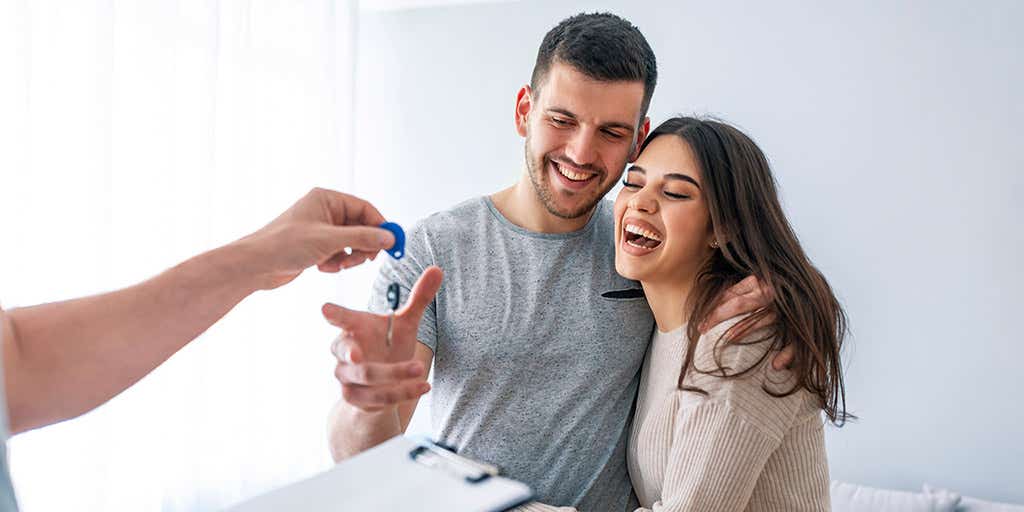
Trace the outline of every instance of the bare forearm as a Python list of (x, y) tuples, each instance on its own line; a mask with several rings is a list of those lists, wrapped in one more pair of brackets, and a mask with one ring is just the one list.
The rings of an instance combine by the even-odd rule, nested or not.
[(397, 407), (389, 408), (379, 412), (365, 412), (340, 400), (335, 406), (330, 415), (328, 430), (330, 450), (335, 462), (339, 462), (358, 454), (403, 433), (403, 429), (400, 421)]
[(243, 250), (234, 244), (198, 256), (174, 267), (143, 283), (121, 290), (91, 297), (12, 310), (8, 314), (10, 339), (5, 332), (4, 361), (12, 432), (28, 430), (80, 415), (112, 398), (147, 374), (218, 320), (255, 289), (252, 277), (244, 275), (237, 264)]

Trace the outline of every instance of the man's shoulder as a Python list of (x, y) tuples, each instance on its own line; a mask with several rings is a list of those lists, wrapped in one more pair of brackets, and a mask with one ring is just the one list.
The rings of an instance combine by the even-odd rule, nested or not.
[(601, 224), (614, 224), (614, 201), (605, 197), (597, 204), (595, 213), (596, 221)]
[(598, 243), (605, 244), (611, 252), (614, 247), (614, 227), (615, 223), (614, 212), (614, 201), (607, 199), (602, 199), (596, 207), (593, 222), (593, 227)]
[(422, 237), (427, 240), (432, 241), (438, 239), (449, 239), (462, 236), (469, 232), (475, 232), (483, 222), (487, 222), (487, 217), (491, 215), (485, 197), (479, 196), (464, 201), (444, 210), (438, 211), (418, 221), (411, 230), (412, 235)]

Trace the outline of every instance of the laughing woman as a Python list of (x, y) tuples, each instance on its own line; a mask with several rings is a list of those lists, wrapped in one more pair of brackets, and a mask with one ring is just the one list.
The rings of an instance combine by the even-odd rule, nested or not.
[[(682, 117), (667, 120), (648, 137), (636, 165), (627, 170), (623, 188), (616, 201), (617, 236), (616, 267), (620, 275), (641, 281), (658, 324), (645, 362), (629, 451), (629, 469), (641, 506), (658, 511), (829, 511), (828, 474), (821, 415), (840, 426), (847, 418), (840, 357), (846, 317), (824, 277), (809, 261), (784, 215), (766, 157), (749, 137), (722, 122)], [(744, 330), (769, 313), (767, 309), (700, 334), (698, 326), (709, 317), (712, 300), (747, 275), (754, 275), (775, 293), (771, 308), (778, 318), (772, 327), (752, 332), (739, 344), (720, 341), (726, 329)], [(789, 370), (774, 371), (768, 359), (785, 344), (793, 344), (796, 357)]]
[[(616, 269), (623, 276), (640, 281), (658, 324), (644, 364), (628, 454), (630, 475), (642, 509), (659, 512), (710, 511), (829, 511), (828, 469), (824, 444), (822, 414), (838, 426), (848, 419), (839, 353), (845, 329), (845, 315), (824, 277), (810, 262), (783, 213), (766, 157), (751, 139), (733, 127), (717, 121), (681, 117), (668, 120), (650, 134), (635, 165), (628, 169), (616, 204)], [(754, 275), (775, 294), (770, 308), (724, 323), (701, 335), (699, 327), (710, 316), (713, 300), (748, 275)], [(795, 360), (788, 370), (774, 370), (769, 360), (786, 345), (794, 346)], [(747, 333), (738, 344), (721, 341), (728, 329)], [(773, 313), (777, 316), (770, 328), (754, 329), (759, 320)], [(532, 503), (523, 510), (552, 510)]]

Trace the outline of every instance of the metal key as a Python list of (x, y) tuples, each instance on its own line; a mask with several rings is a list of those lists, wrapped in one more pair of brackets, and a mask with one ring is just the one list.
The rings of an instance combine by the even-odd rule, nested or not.
[(395, 312), (399, 305), (400, 301), (400, 291), (401, 289), (398, 283), (391, 283), (387, 289), (387, 298), (390, 309), (388, 320), (386, 338), (386, 345), (389, 349), (392, 345), (393, 327)]

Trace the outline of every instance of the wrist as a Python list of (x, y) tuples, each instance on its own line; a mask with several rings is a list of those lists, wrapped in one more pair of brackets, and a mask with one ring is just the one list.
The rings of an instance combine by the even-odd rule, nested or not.
[(260, 289), (260, 274), (254, 267), (253, 263), (256, 259), (254, 252), (239, 241), (203, 253), (182, 264), (183, 270), (197, 279), (209, 285), (213, 285), (234, 295), (247, 296)]

